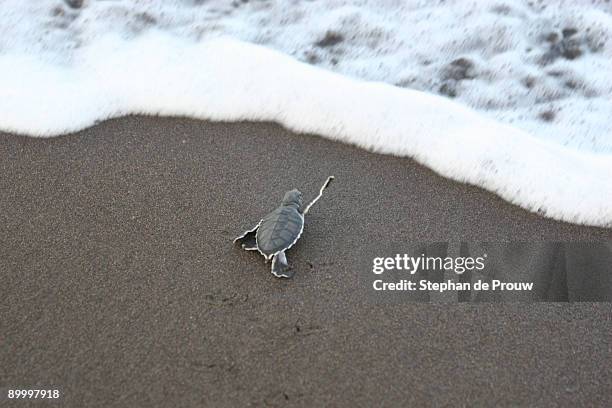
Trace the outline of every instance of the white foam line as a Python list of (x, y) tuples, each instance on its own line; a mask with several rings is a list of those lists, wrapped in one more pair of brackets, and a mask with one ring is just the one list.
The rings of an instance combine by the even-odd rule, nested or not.
[(193, 43), (156, 32), (151, 32), (129, 42), (115, 36), (106, 36), (76, 52), (73, 62), (68, 66), (52, 64), (30, 56), (0, 55), (0, 130), (28, 135), (47, 137), (83, 129), (102, 119), (130, 114), (174, 115), (213, 120), (236, 121), (240, 120), (275, 121), (294, 131), (313, 133), (332, 139), (354, 144), (375, 152), (411, 157), (446, 177), (480, 186), (519, 206), (559, 220), (598, 226), (612, 226), (612, 156), (576, 151), (536, 138), (520, 130), (483, 117), (472, 110), (442, 97), (383, 84), (356, 80), (298, 62), (287, 56), (266, 48), (225, 38)]

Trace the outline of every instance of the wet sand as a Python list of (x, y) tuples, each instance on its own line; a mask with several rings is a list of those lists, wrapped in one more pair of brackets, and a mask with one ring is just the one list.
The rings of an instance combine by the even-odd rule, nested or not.
[[(363, 297), (357, 270), (366, 252), (385, 251), (390, 243), (461, 240), (594, 241), (612, 240), (612, 230), (573, 225), (545, 219), (514, 206), (481, 189), (447, 180), (408, 159), (377, 155), (314, 136), (295, 135), (272, 123), (213, 123), (177, 118), (129, 117), (105, 122), (76, 134), (45, 140), (0, 134), (0, 334), (0, 386), (5, 387), (56, 387), (62, 390), (62, 406), (366, 406), (439, 405), (498, 406), (607, 406), (612, 402), (612, 367), (606, 363), (611, 353), (612, 311), (611, 303), (545, 304), (446, 304), (424, 303), (375, 304)], [(337, 178), (308, 217), (305, 235), (287, 255), (297, 272), (293, 280), (276, 280), (258, 255), (241, 251), (230, 243), (234, 236), (255, 224), (263, 214), (276, 206), (287, 189), (300, 188), (307, 199), (314, 196), (328, 174)]]

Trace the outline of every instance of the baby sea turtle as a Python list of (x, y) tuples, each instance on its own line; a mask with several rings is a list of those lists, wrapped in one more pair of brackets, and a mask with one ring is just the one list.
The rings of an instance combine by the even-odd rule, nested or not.
[(310, 209), (321, 197), (323, 192), (334, 178), (330, 176), (321, 188), (317, 197), (302, 210), (302, 193), (296, 189), (287, 192), (278, 208), (268, 214), (253, 228), (235, 239), (234, 243), (239, 242), (244, 250), (257, 250), (263, 255), (266, 261), (272, 260), (271, 271), (276, 277), (291, 278), (294, 273), (288, 265), (285, 252), (293, 246), (301, 236), (304, 226), (304, 217)]

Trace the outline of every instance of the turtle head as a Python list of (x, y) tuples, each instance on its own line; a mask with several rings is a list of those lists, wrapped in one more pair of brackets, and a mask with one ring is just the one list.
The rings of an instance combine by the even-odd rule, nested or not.
[(295, 189), (294, 188), (293, 190), (286, 192), (284, 196), (282, 201), (282, 205), (286, 206), (290, 206), (294, 205), (298, 207), (299, 208), (302, 204), (302, 194), (299, 190)]

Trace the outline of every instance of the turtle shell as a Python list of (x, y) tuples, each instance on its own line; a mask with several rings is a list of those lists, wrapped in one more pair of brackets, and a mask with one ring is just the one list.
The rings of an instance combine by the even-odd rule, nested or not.
[(297, 240), (303, 231), (304, 221), (303, 215), (299, 212), (295, 206), (281, 206), (264, 217), (261, 222), (257, 231), (256, 236), (257, 247), (262, 254), (268, 257), (291, 247)]

